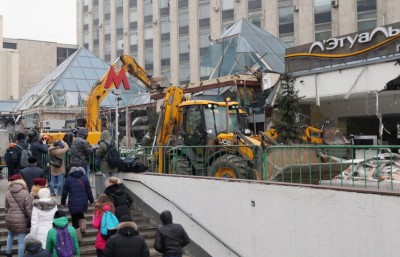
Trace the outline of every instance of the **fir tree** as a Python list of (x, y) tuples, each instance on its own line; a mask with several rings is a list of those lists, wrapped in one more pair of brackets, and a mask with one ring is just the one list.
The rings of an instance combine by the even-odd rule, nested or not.
[(277, 96), (278, 114), (279, 119), (274, 121), (274, 127), (278, 133), (278, 142), (285, 144), (290, 144), (299, 143), (300, 141), (301, 130), (296, 117), (300, 111), (300, 99), (301, 99), (298, 95), (298, 90), (296, 90), (294, 85), (295, 79), (291, 74), (283, 74), (281, 78), (281, 90)]

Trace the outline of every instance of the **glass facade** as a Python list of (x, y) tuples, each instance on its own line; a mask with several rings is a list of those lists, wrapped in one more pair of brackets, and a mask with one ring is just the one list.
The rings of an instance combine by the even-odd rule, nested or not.
[(279, 23), (279, 38), (286, 43), (292, 46), (294, 45), (294, 27), (293, 6), (293, 0), (280, 0), (278, 1)]

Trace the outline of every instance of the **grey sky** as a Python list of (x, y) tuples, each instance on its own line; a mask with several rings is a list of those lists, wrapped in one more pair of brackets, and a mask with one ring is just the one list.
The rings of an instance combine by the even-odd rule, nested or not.
[(76, 25), (76, 0), (0, 0), (0, 15), (3, 16), (3, 37), (7, 38), (30, 39), (44, 41), (49, 41), (61, 43), (77, 44)]

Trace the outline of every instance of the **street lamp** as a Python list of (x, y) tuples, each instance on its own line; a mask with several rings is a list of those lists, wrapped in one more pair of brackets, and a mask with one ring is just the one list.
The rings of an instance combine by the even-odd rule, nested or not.
[(119, 101), (123, 99), (120, 96), (122, 91), (120, 89), (116, 89), (112, 91), (113, 93), (116, 97), (116, 101), (115, 118), (115, 132), (116, 130), (115, 137), (115, 146), (117, 150), (119, 149), (118, 146), (118, 133), (119, 135), (118, 124), (119, 123), (118, 120), (119, 115), (118, 113), (119, 105)]

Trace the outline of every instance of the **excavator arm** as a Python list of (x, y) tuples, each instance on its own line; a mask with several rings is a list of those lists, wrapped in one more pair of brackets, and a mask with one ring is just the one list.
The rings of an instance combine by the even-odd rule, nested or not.
[[(151, 88), (152, 84), (151, 76), (139, 65), (133, 57), (126, 55), (121, 55), (111, 66), (110, 68), (95, 85), (94, 85), (89, 93), (87, 98), (85, 115), (86, 119), (86, 128), (90, 131), (101, 131), (101, 120), (99, 117), (100, 105), (103, 100), (114, 87), (116, 87), (115, 83), (117, 83), (117, 88), (122, 81), (124, 84), (125, 88), (129, 87), (128, 82), (126, 76), (126, 72), (127, 72), (140, 80), (146, 87)], [(122, 65), (115, 69), (118, 61), (122, 61)]]

